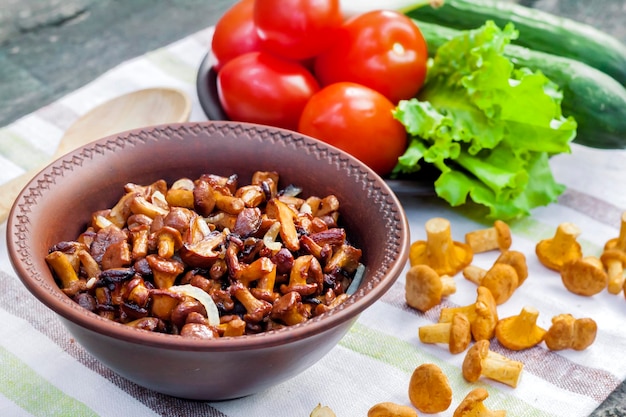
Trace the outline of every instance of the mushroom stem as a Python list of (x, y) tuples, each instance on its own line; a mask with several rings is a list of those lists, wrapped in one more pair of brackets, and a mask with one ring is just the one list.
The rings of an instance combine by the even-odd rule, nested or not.
[(453, 277), (446, 275), (444, 275), (440, 277), (440, 278), (442, 286), (441, 293), (442, 297), (448, 296), (453, 294), (456, 293), (456, 283)]
[(496, 352), (489, 350), (487, 356), (482, 359), (482, 375), (487, 378), (500, 382), (515, 388), (518, 384), (523, 366), (521, 362), (513, 360)]
[(441, 218), (434, 218), (427, 221), (425, 228), (427, 235), (427, 241), (426, 250), (430, 255), (434, 265), (441, 265), (446, 264), (448, 253), (454, 250), (454, 245), (451, 233), (450, 222)]
[(618, 294), (622, 290), (624, 283), (624, 277), (623, 275), (624, 269), (621, 262), (617, 260), (614, 260), (607, 263), (607, 272), (609, 280), (608, 285), (608, 291), (613, 294)]
[(471, 326), (469, 320), (465, 315), (456, 313), (450, 322), (444, 323), (437, 323), (420, 327), (419, 330), (419, 338), (423, 343), (434, 344), (438, 343), (447, 344), (449, 349), (450, 353), (456, 354), (462, 352), (468, 347), (471, 340)]
[(624, 269), (626, 266), (626, 252), (616, 249), (606, 249), (602, 254), (600, 258), (607, 271), (608, 279), (608, 291), (612, 294), (617, 294), (622, 291), (625, 279), (624, 274)]
[(519, 381), (523, 367), (523, 363), (509, 358), (496, 352), (490, 351), (490, 344), (489, 340), (478, 340), (467, 352), (463, 362), (462, 369), (463, 377), (469, 382), (475, 382), (482, 376), (505, 384), (515, 388)]
[(474, 265), (470, 265), (464, 268), (462, 272), (464, 277), (471, 282), (479, 286), (481, 281), (486, 274), (487, 270), (478, 266)]
[(418, 331), (419, 333), (419, 338), (422, 343), (432, 344), (441, 343), (448, 344), (450, 339), (450, 333), (452, 326), (452, 322), (445, 323), (436, 323), (419, 327)]
[(474, 253), (479, 253), (498, 249), (502, 251), (509, 249), (512, 242), (510, 230), (509, 226), (504, 222), (497, 219), (492, 227), (477, 230), (466, 233), (465, 238), (466, 242), (472, 249)]

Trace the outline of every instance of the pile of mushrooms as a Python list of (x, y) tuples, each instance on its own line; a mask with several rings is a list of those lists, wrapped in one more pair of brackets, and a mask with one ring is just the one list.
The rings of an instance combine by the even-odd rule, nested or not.
[(236, 174), (229, 177), (205, 174), (196, 179), (181, 178), (169, 186), (163, 179), (147, 185), (126, 184), (123, 195), (114, 206), (94, 212), (88, 226), (75, 241), (59, 242), (52, 247), (46, 259), (64, 292), (85, 308), (103, 317), (140, 329), (204, 339), (257, 333), (298, 324), (338, 306), (348, 298), (348, 287), (364, 266), (360, 264), (361, 250), (350, 244), (345, 230), (339, 226), (339, 201), (334, 195), (301, 197), (299, 188), (290, 185), (280, 190), (278, 172), (254, 172), (249, 184), (240, 185)]

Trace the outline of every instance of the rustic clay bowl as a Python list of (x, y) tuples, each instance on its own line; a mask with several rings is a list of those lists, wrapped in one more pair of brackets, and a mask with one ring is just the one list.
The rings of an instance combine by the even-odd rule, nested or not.
[[(309, 368), (333, 348), (365, 309), (381, 297), (396, 280), (406, 263), (410, 238), (407, 220), (398, 200), (382, 179), (364, 165), (347, 154), (311, 138), (281, 129), (233, 122), (210, 122), (166, 125), (135, 130), (101, 139), (62, 157), (40, 172), (21, 193), (13, 207), (8, 221), (7, 240), (11, 262), (23, 283), (34, 296), (56, 313), (74, 338), (91, 354), (120, 375), (140, 385), (161, 393), (190, 399), (209, 400), (231, 399), (256, 393), (289, 379)], [(342, 219), (353, 244), (363, 249), (363, 261), (367, 269), (358, 291), (341, 306), (303, 324), (263, 334), (213, 340), (191, 340), (178, 336), (146, 332), (104, 319), (82, 308), (59, 290), (44, 259), (50, 247), (57, 242), (75, 239), (84, 228), (93, 211), (112, 206), (120, 197), (123, 185), (128, 182), (146, 184), (162, 178), (169, 182), (184, 176), (195, 178), (204, 173), (224, 175), (238, 174), (242, 179), (249, 179), (255, 170), (276, 170), (280, 175), (284, 186), (291, 183), (302, 187), (306, 195), (336, 194), (340, 199)]]

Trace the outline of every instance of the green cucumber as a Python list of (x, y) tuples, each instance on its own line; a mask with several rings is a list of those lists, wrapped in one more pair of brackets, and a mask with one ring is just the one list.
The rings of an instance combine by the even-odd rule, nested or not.
[[(577, 134), (574, 142), (590, 147), (605, 149), (626, 149), (626, 89), (612, 77), (586, 64), (579, 61), (534, 50), (516, 45), (510, 44), (505, 47), (504, 54), (518, 67), (527, 67), (534, 71), (540, 71), (560, 87), (563, 93), (562, 108), (564, 116), (573, 116), (578, 123)], [(433, 56), (442, 44), (459, 35), (460, 31), (431, 23), (414, 20), (427, 42), (429, 55)]]
[(404, 11), (407, 15), (420, 21), (433, 23), (457, 29), (472, 29), (482, 26), (488, 19), (493, 21), (502, 28), (509, 22), (513, 23), (520, 33), (519, 37), (514, 43), (532, 49), (581, 61), (610, 75), (623, 85), (626, 85), (626, 46), (612, 36), (589, 25), (517, 4), (498, 0), (444, 0), (442, 7), (423, 6)]

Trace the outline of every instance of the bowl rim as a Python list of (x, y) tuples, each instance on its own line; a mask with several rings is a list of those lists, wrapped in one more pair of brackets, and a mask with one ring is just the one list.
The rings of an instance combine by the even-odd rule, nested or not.
[[(349, 322), (381, 297), (395, 282), (404, 268), (408, 257), (410, 238), (408, 219), (398, 198), (382, 178), (367, 166), (342, 150), (311, 137), (287, 130), (273, 127), (240, 122), (221, 121), (175, 123), (135, 129), (101, 138), (64, 155), (52, 162), (31, 179), (19, 194), (10, 211), (7, 224), (6, 237), (10, 262), (23, 285), (43, 304), (57, 314), (84, 329), (130, 343), (173, 350), (217, 352), (249, 350), (266, 348), (304, 339), (329, 331), (345, 322)], [(142, 331), (102, 317), (85, 309), (69, 298), (56, 286), (49, 285), (39, 274), (52, 274), (48, 271), (29, 270), (28, 254), (21, 252), (18, 242), (28, 234), (28, 221), (33, 193), (42, 192), (41, 186), (62, 167), (67, 160), (71, 160), (85, 151), (93, 151), (113, 142), (117, 143), (125, 138), (150, 131), (165, 131), (180, 128), (206, 127), (211, 125), (258, 130), (282, 132), (340, 155), (377, 180), (376, 187), (395, 210), (398, 221), (397, 227), (400, 231), (398, 239), (398, 250), (395, 254), (396, 258), (386, 273), (374, 285), (367, 288), (360, 287), (347, 301), (327, 312), (300, 324), (257, 334), (206, 340), (188, 338), (162, 333)]]

